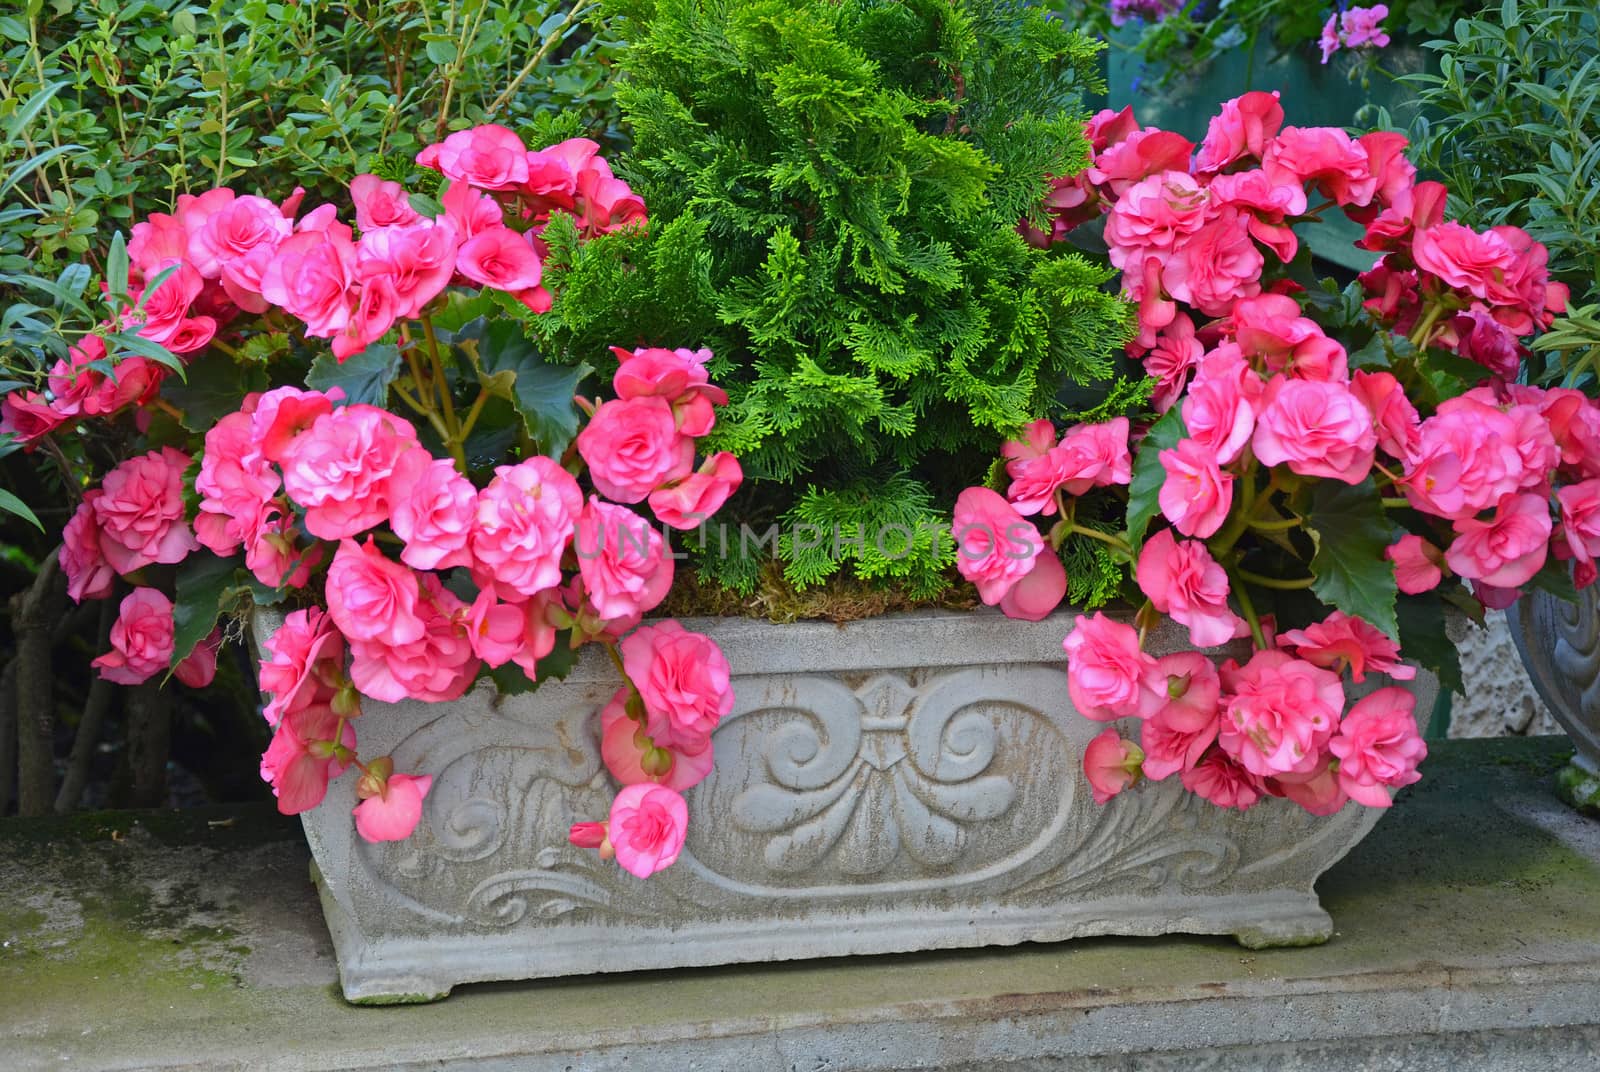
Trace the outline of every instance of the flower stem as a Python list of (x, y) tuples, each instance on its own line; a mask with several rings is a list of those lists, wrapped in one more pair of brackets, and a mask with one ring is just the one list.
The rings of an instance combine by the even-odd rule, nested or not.
[(1288, 579), (1273, 578), (1251, 572), (1235, 566), (1234, 572), (1237, 577), (1263, 588), (1288, 591), (1308, 589), (1314, 585), (1315, 577)]
[(1072, 523), (1070, 527), (1070, 532), (1100, 541), (1132, 557), (1133, 553), (1132, 547), (1128, 543), (1116, 536)]
[(1267, 647), (1257, 614), (1242, 578), (1237, 575), (1239, 571), (1235, 568), (1231, 573), (1235, 579), (1231, 589), (1238, 601), (1244, 617), (1250, 629), (1254, 645), (1257, 650), (1263, 650)]

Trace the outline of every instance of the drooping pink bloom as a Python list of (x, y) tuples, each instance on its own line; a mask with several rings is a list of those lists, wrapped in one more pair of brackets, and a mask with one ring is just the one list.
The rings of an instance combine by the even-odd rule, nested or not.
[(270, 725), (276, 726), (286, 713), (313, 704), (330, 702), (338, 682), (343, 676), (344, 641), (329, 615), (318, 607), (291, 612), (262, 646), (265, 656), (259, 663), (258, 682), (261, 691), (271, 696), (262, 713)]
[(581, 231), (588, 236), (604, 234), (631, 226), (643, 224), (646, 219), (646, 207), (643, 199), (633, 192), (627, 183), (615, 177), (604, 158), (593, 157), (577, 176), (577, 191), (580, 210), (578, 220)]
[(1053, 549), (1045, 548), (1035, 560), (1032, 569), (1010, 588), (999, 604), (1001, 611), (1007, 616), (1019, 620), (1040, 621), (1054, 611), (1066, 594), (1068, 583), (1066, 573), (1058, 554)]
[(120, 574), (126, 575), (153, 563), (174, 564), (199, 547), (186, 520), (183, 499), (183, 474), (190, 461), (188, 456), (169, 447), (124, 461), (103, 479), (100, 495), (93, 499), (92, 506), (99, 531), (99, 546), (107, 562)]
[(1197, 366), (1205, 353), (1205, 348), (1197, 339), (1193, 321), (1185, 314), (1180, 313), (1175, 315), (1159, 336), (1154, 346), (1144, 358), (1145, 373), (1157, 381), (1151, 400), (1152, 409), (1164, 414), (1181, 395), (1189, 372)]
[(1031, 570), (1045, 545), (1034, 525), (1026, 520), (999, 494), (987, 488), (967, 488), (959, 495), (953, 513), (952, 530), (957, 552), (957, 568), (963, 577), (974, 584), (986, 605), (995, 606)]
[(452, 182), (439, 199), (444, 211), (443, 218), (450, 223), (461, 241), (465, 241), (486, 230), (503, 226), (505, 218), (504, 210), (494, 198), (463, 182)]
[(1216, 116), (1210, 119), (1206, 136), (1195, 156), (1195, 171), (1201, 174), (1215, 173), (1243, 160), (1261, 158), (1267, 145), (1283, 126), (1284, 114), (1277, 92), (1252, 91), (1224, 103)]
[(1230, 327), (1237, 344), (1244, 355), (1261, 358), (1268, 370), (1283, 372), (1294, 378), (1344, 382), (1348, 380), (1347, 356), (1343, 346), (1326, 336), (1316, 321), (1302, 315), (1300, 305), (1290, 296), (1279, 294), (1263, 294), (1239, 301), (1233, 311)]
[(1416, 698), (1408, 689), (1386, 686), (1359, 700), (1344, 718), (1337, 735), (1329, 742), (1329, 750), (1339, 759), (1339, 784), (1351, 798), (1370, 807), (1389, 807), (1391, 800), (1385, 788), (1399, 788), (1420, 780), (1417, 767), (1427, 754), (1427, 746), (1417, 730), (1414, 714)]
[(1369, 671), (1386, 674), (1396, 680), (1409, 680), (1415, 677), (1416, 669), (1401, 662), (1399, 646), (1383, 632), (1361, 618), (1334, 611), (1327, 618), (1304, 629), (1288, 631), (1276, 637), (1279, 648), (1290, 649), (1301, 659), (1340, 674), (1348, 667), (1354, 682), (1361, 683)]
[(1276, 378), (1269, 383), (1262, 411), (1257, 421), (1252, 443), (1257, 458), (1267, 466), (1285, 464), (1299, 475), (1335, 479), (1354, 485), (1364, 480), (1373, 468), (1377, 438), (1371, 414), (1347, 385), (1333, 382)]
[(370, 536), (363, 546), (348, 538), (341, 541), (328, 570), (325, 593), (329, 616), (340, 632), (352, 641), (367, 641), (393, 647), (415, 643), (423, 638), (425, 627), (420, 606), (418, 576), (407, 567), (386, 558)]
[(416, 161), (419, 165), (440, 171), (449, 179), (486, 190), (511, 190), (527, 182), (529, 177), (527, 148), (513, 131), (497, 124), (485, 124), (452, 133), (441, 143), (431, 144), (419, 152)]
[(641, 615), (655, 608), (667, 595), (673, 576), (673, 558), (665, 550), (665, 540), (645, 519), (625, 507), (604, 502), (592, 495), (576, 520), (573, 545), (587, 600), (601, 617), (609, 619)]
[(1176, 449), (1160, 451), (1159, 460), (1167, 475), (1157, 497), (1162, 514), (1184, 535), (1203, 539), (1211, 536), (1220, 528), (1232, 504), (1233, 474), (1221, 470), (1214, 453), (1202, 444), (1188, 438), (1178, 441)]
[(417, 569), (441, 570), (472, 563), (468, 546), (477, 512), (477, 490), (447, 459), (435, 459), (426, 449), (418, 447), (402, 453), (391, 472), (384, 497), (391, 506), (390, 526), (406, 544), (400, 555), (401, 561)]
[(1407, 499), (1420, 511), (1453, 520), (1472, 517), (1498, 503), (1503, 496), (1521, 488), (1526, 471), (1517, 444), (1519, 437), (1518, 422), (1498, 408), (1462, 395), (1442, 403), (1435, 414), (1420, 424), (1418, 445), (1408, 464), (1402, 486)]
[(730, 667), (717, 644), (704, 635), (687, 631), (678, 622), (670, 620), (635, 630), (620, 645), (625, 672), (638, 691), (646, 709), (646, 732), (660, 747), (696, 752), (704, 746), (723, 717), (731, 711), (734, 701)]
[(1436, 547), (1419, 536), (1408, 533), (1387, 549), (1384, 555), (1394, 563), (1398, 588), (1406, 594), (1418, 594), (1433, 590), (1442, 580), (1443, 553)]
[(328, 782), (348, 767), (348, 754), (356, 745), (355, 731), (348, 721), (343, 722), (328, 704), (312, 704), (287, 713), (277, 727), (273, 738), (261, 760), (260, 772), (263, 779), (272, 785), (280, 813), (288, 815), (300, 814), (317, 806), (325, 798)]
[(284, 488), (291, 500), (305, 508), (305, 529), (320, 539), (337, 540), (352, 537), (387, 520), (390, 514), (389, 483), (401, 456), (418, 446), (415, 429), (405, 420), (375, 406), (356, 403), (317, 417), (309, 429), (285, 447), (282, 461)]
[(266, 461), (279, 462), (284, 459), (292, 442), (311, 427), (319, 417), (332, 412), (335, 400), (343, 398), (343, 391), (336, 388), (326, 394), (320, 391), (305, 391), (290, 385), (267, 392), (260, 397), (252, 414), (251, 437), (256, 449)]
[(1351, 389), (1367, 409), (1372, 418), (1378, 447), (1395, 459), (1406, 461), (1413, 457), (1420, 444), (1420, 416), (1394, 376), (1387, 372), (1370, 372), (1358, 369), (1352, 378)]
[(1153, 705), (1142, 686), (1146, 673), (1156, 665), (1155, 660), (1141, 650), (1138, 634), (1132, 627), (1097, 612), (1094, 616), (1081, 615), (1062, 644), (1068, 658), (1068, 680), (1069, 694), (1076, 709), (1087, 717), (1101, 721), (1148, 714)]
[(1492, 518), (1487, 521), (1469, 517), (1456, 520), (1452, 524), (1457, 536), (1445, 553), (1446, 562), (1457, 575), (1499, 588), (1514, 589), (1529, 581), (1544, 565), (1553, 526), (1547, 496), (1533, 493), (1508, 495), (1500, 501)]
[(1258, 802), (1262, 794), (1261, 781), (1219, 748), (1213, 748), (1194, 767), (1180, 771), (1180, 779), (1184, 787), (1219, 807), (1246, 810)]
[(1556, 493), (1560, 511), (1562, 539), (1574, 557), (1581, 560), (1600, 557), (1600, 479), (1590, 479), (1561, 487)]
[(671, 404), (660, 396), (642, 396), (629, 399), (616, 399), (603, 402), (575, 440), (578, 450), (587, 465), (595, 488), (609, 499), (626, 504), (640, 503), (659, 487), (684, 479), (693, 471), (694, 441), (679, 432)]
[(195, 525), (198, 541), (219, 556), (229, 555), (250, 537), (263, 508), (277, 494), (280, 484), (278, 473), (259, 453), (259, 445), (252, 437), (253, 415), (243, 412), (235, 412), (224, 417), (205, 434), (205, 447), (194, 486), (201, 499)]
[(1157, 609), (1188, 628), (1192, 644), (1202, 648), (1223, 644), (1234, 637), (1243, 623), (1228, 607), (1229, 584), (1226, 573), (1201, 542), (1192, 540), (1176, 541), (1170, 529), (1164, 529), (1146, 542), (1140, 554), (1136, 573), (1140, 589)]
[(696, 751), (680, 749), (658, 749), (669, 760), (662, 771), (657, 760), (650, 760), (656, 772), (646, 771), (643, 765), (646, 756), (643, 726), (625, 714), (629, 691), (625, 686), (616, 692), (601, 713), (601, 753), (608, 770), (621, 784), (654, 783), (664, 785), (681, 793), (704, 780), (712, 770), (714, 753), (708, 738), (704, 747)]
[(1231, 205), (1243, 213), (1250, 236), (1270, 248), (1285, 263), (1291, 262), (1297, 254), (1299, 243), (1290, 220), (1305, 213), (1307, 206), (1304, 188), (1300, 185), (1276, 183), (1259, 167), (1247, 171), (1218, 175), (1213, 178), (1209, 190), (1212, 202), (1218, 206)]
[(1218, 744), (1252, 774), (1266, 778), (1280, 773), (1306, 773), (1313, 769), (1338, 724), (1344, 705), (1343, 687), (1337, 674), (1280, 651), (1265, 650), (1256, 652), (1244, 667), (1224, 666), (1223, 687), (1233, 694), (1225, 702)]
[(539, 287), (542, 275), (542, 263), (538, 254), (525, 236), (507, 227), (501, 226), (484, 229), (462, 243), (456, 254), (456, 269), (465, 277), (484, 286), (514, 294)]
[(110, 596), (116, 574), (100, 549), (99, 526), (93, 502), (103, 494), (98, 488), (86, 492), (83, 500), (65, 526), (62, 535), (62, 545), (58, 557), (60, 566), (67, 579), (67, 592), (74, 601), (80, 603), (85, 599), (98, 599)]
[(665, 786), (648, 783), (640, 783), (624, 787), (613, 801), (607, 824), (608, 836), (620, 867), (639, 878), (644, 878), (675, 863), (685, 840), (688, 818), (687, 806), (680, 794)]
[(102, 678), (117, 684), (136, 685), (166, 671), (174, 654), (173, 604), (164, 594), (153, 588), (137, 587), (120, 602), (118, 616), (110, 631), (111, 650), (92, 661)]
[(1334, 814), (1348, 802), (1349, 798), (1339, 780), (1332, 757), (1326, 757), (1311, 771), (1306, 773), (1280, 774), (1271, 780), (1270, 788), (1314, 815), (1325, 816)]
[(1145, 674), (1143, 685), (1154, 697), (1153, 712), (1141, 724), (1141, 742), (1146, 754), (1143, 768), (1145, 775), (1153, 780), (1161, 780), (1175, 773), (1193, 768), (1215, 740), (1219, 729), (1220, 681), (1217, 670), (1208, 658), (1197, 652), (1182, 652), (1162, 657)]
[(1322, 29), (1319, 39), (1319, 45), (1321, 52), (1321, 64), (1326, 65), (1341, 46), (1338, 27), (1339, 13), (1335, 12), (1329, 16)]
[(1238, 376), (1197, 376), (1183, 402), (1183, 420), (1190, 437), (1214, 454), (1219, 464), (1227, 464), (1233, 461), (1250, 441), (1255, 425), (1256, 415), (1255, 406), (1243, 389)]
[(388, 775), (379, 794), (363, 799), (353, 810), (357, 833), (368, 842), (402, 841), (411, 835), (421, 818), (423, 801), (431, 788), (432, 776), (397, 774)]
[(1083, 769), (1096, 804), (1104, 804), (1139, 780), (1144, 753), (1138, 745), (1121, 737), (1115, 729), (1109, 728), (1098, 735), (1086, 746), (1083, 758)]
[(1394, 131), (1372, 131), (1356, 139), (1368, 156), (1369, 169), (1377, 181), (1378, 185), (1373, 204), (1363, 211), (1375, 218), (1381, 206), (1393, 205), (1404, 195), (1410, 193), (1415, 187), (1416, 169), (1407, 156), (1409, 141), (1406, 136)]
[(707, 459), (699, 469), (676, 483), (658, 488), (648, 496), (648, 505), (658, 520), (674, 529), (685, 530), (696, 528), (716, 512), (739, 487), (743, 479), (742, 468), (733, 453), (721, 451)]
[(560, 562), (572, 536), (574, 522), (583, 505), (583, 495), (574, 477), (551, 459), (537, 455), (514, 466), (498, 466), (495, 478), (477, 496), (477, 514), (471, 539), (475, 578), (481, 587), (492, 587), (503, 597), (519, 601), (561, 584)]

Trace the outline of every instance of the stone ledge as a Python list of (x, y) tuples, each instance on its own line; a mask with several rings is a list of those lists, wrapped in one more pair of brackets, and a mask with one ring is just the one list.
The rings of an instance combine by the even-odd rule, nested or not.
[(1600, 824), (1562, 808), (1550, 784), (1568, 751), (1562, 738), (1437, 743), (1422, 782), (1318, 888), (1339, 932), (1322, 948), (1251, 952), (1214, 938), (1099, 939), (1015, 948), (463, 987), (441, 1004), (392, 1010), (344, 1005), (297, 825), (256, 809), (82, 816), (64, 820), (0, 821), (0, 1064), (6, 1069), (219, 1069), (467, 1068), (567, 1072), (627, 1069), (835, 1072), (902, 1070), (1330, 1069), (1600, 1069)]

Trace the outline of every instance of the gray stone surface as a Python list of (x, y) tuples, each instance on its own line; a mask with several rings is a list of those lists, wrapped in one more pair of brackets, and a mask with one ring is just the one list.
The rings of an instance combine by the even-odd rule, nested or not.
[[(347, 997), (357, 1001), (440, 997), (460, 982), (993, 945), (1107, 934), (1228, 933), (1250, 947), (1324, 941), (1333, 928), (1311, 889), (1317, 877), (1369, 831), (1379, 813), (1352, 803), (1333, 817), (1315, 818), (1287, 800), (1270, 800), (1245, 813), (1221, 810), (1182, 790), (1175, 777), (1095, 804), (1081, 769), (1082, 749), (1105, 727), (1078, 714), (1068, 698), (1061, 645), (1073, 615), (1022, 624), (997, 615), (921, 612), (839, 625), (728, 619), (687, 623), (719, 640), (734, 670), (735, 707), (715, 732), (716, 767), (689, 792), (690, 838), (676, 865), (644, 882), (565, 840), (573, 821), (603, 818), (616, 789), (598, 756), (597, 713), (620, 684), (612, 665), (591, 648), (568, 679), (525, 696), (497, 698), (487, 686), (452, 705), (368, 703), (359, 725), (363, 751), (435, 776), (421, 827), (407, 841), (370, 845), (353, 834), (354, 778), (341, 779), (305, 821)], [(1153, 636), (1152, 651), (1178, 650), (1185, 636)], [(1431, 680), (1419, 683), (1423, 713), (1432, 706)]]
[(1514, 735), (1552, 735), (1564, 732), (1533, 685), (1516, 646), (1505, 613), (1488, 612), (1484, 628), (1473, 625), (1464, 615), (1450, 618), (1448, 632), (1459, 648), (1464, 692), (1452, 699), (1451, 737), (1490, 737)]
[(10, 1072), (50, 1069), (243, 1069), (282, 1072), (341, 1069), (481, 1069), (526, 1072), (882, 1072), (894, 1070), (1101, 1072), (1216, 1070), (1230, 1072), (1588, 1072), (1600, 1064), (1600, 824), (1564, 808), (1549, 792), (1550, 777), (1568, 755), (1558, 739), (1441, 742), (1424, 765), (1424, 778), (1317, 887), (1339, 930), (1327, 946), (1250, 952), (1214, 937), (1100, 938), (1050, 945), (466, 986), (440, 1004), (399, 1008), (354, 1008), (338, 999), (333, 955), (306, 872), (307, 854), (296, 827), (260, 810), (93, 815), (61, 820), (0, 820), (0, 1067)]

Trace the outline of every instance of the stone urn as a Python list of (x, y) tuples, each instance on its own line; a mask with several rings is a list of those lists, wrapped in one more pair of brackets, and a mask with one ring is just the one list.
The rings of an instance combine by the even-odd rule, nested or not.
[(1600, 587), (1592, 586), (1578, 593), (1577, 603), (1571, 603), (1544, 592), (1533, 592), (1506, 610), (1513, 637), (1536, 690), (1575, 747), (1574, 759), (1558, 774), (1557, 788), (1562, 797), (1579, 809), (1600, 812)]
[[(1084, 747), (1104, 726), (1079, 715), (1068, 699), (1061, 642), (1074, 622), (1071, 612), (1026, 624), (991, 613), (912, 612), (842, 625), (724, 619), (685, 621), (718, 641), (733, 668), (737, 704), (715, 733), (716, 769), (688, 794), (692, 828), (677, 864), (643, 882), (566, 841), (571, 822), (604, 817), (616, 788), (598, 754), (598, 712), (620, 683), (604, 654), (588, 648), (567, 679), (522, 696), (498, 697), (486, 683), (454, 704), (366, 703), (359, 730), (363, 753), (393, 755), (397, 769), (434, 775), (422, 822), (409, 841), (369, 845), (353, 832), (354, 777), (340, 778), (304, 824), (347, 999), (375, 1003), (436, 999), (463, 982), (1062, 940), (1087, 935), (1226, 934), (1250, 947), (1323, 942), (1333, 931), (1312, 884), (1372, 829), (1381, 812), (1353, 804), (1324, 819), (1273, 798), (1244, 813), (1219, 809), (1183, 791), (1175, 778), (1141, 786), (1102, 806), (1094, 802), (1080, 765)], [(1178, 651), (1186, 638), (1176, 631), (1156, 636), (1152, 651)], [(1417, 709), (1429, 711), (1435, 684), (1427, 679)], [(262, 614), (256, 634), (277, 624)]]

